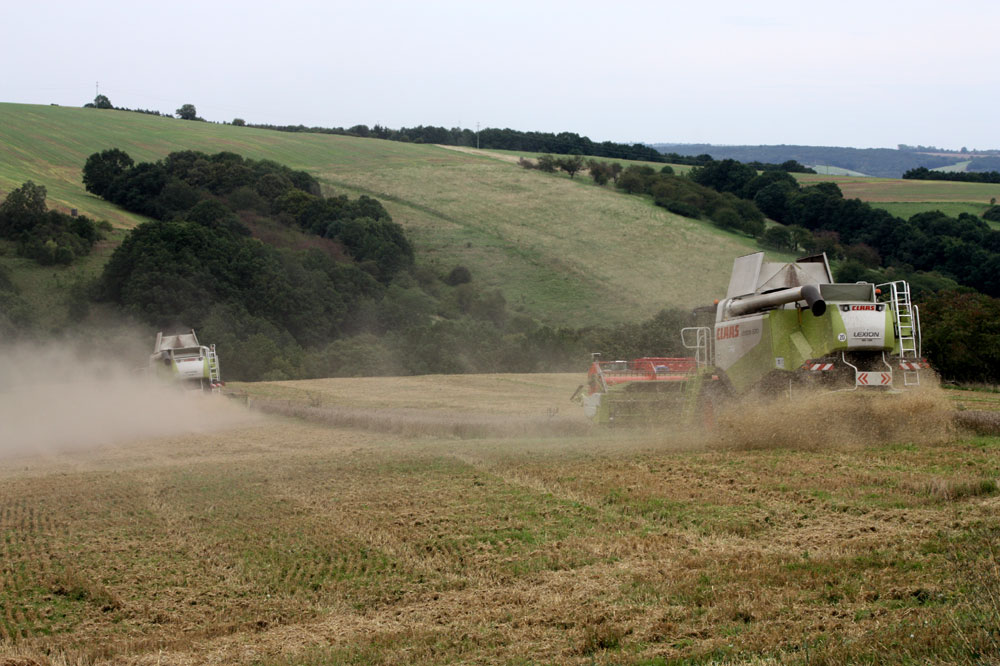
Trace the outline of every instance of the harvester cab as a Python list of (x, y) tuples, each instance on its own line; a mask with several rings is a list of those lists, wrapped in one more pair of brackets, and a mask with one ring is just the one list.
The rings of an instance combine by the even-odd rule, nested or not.
[(186, 333), (166, 335), (159, 331), (149, 362), (150, 371), (155, 376), (174, 382), (185, 390), (218, 393), (224, 384), (221, 379), (219, 360), (214, 345), (206, 346), (200, 344), (193, 329)]
[[(909, 286), (904, 280), (887, 283), (834, 283), (825, 253), (786, 263), (765, 262), (762, 252), (736, 258), (726, 297), (709, 308), (699, 308), (696, 312), (709, 315), (709, 321), (681, 330), (682, 345), (694, 355), (683, 359), (642, 358), (631, 361), (604, 362), (594, 358), (582, 400), (586, 414), (599, 423), (612, 423), (623, 416), (667, 415), (692, 423), (701, 415), (708, 422), (719, 399), (757, 392), (766, 394), (789, 393), (808, 388), (835, 391), (896, 391), (918, 387), (928, 363), (921, 358), (919, 312), (911, 300)], [(677, 369), (661, 375), (656, 370), (658, 365)]]

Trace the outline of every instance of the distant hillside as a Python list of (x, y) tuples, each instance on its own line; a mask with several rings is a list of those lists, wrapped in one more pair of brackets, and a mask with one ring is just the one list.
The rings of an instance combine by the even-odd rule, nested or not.
[(687, 156), (708, 154), (717, 159), (733, 159), (743, 162), (759, 161), (769, 163), (779, 163), (789, 160), (795, 160), (805, 165), (815, 168), (822, 173), (826, 173), (821, 167), (833, 167), (829, 173), (853, 172), (870, 176), (898, 178), (907, 170), (921, 166), (932, 168), (948, 166), (966, 158), (959, 156), (935, 155), (907, 150), (899, 150), (879, 148), (862, 149), (854, 148), (787, 145), (729, 146), (706, 144), (660, 144), (651, 145), (662, 153), (674, 153)]
[[(325, 193), (369, 194), (378, 198), (413, 239), (418, 263), (444, 275), (458, 264), (468, 267), (477, 286), (501, 291), (511, 309), (550, 324), (575, 326), (646, 319), (667, 305), (688, 306), (706, 303), (724, 293), (733, 257), (757, 250), (754, 240), (719, 230), (706, 221), (695, 221), (672, 214), (642, 198), (623, 195), (609, 186), (597, 187), (589, 179), (524, 170), (504, 155), (355, 137), (281, 132), (181, 120), (120, 111), (0, 103), (0, 197), (30, 179), (48, 188), (50, 208), (75, 209), (95, 219), (107, 219), (120, 228), (132, 227), (141, 220), (84, 191), (80, 173), (89, 154), (117, 146), (138, 161), (157, 160), (177, 150), (231, 151), (252, 159), (269, 159), (310, 173), (320, 181)], [(92, 261), (77, 267), (39, 270), (0, 246), (0, 265), (14, 269), (14, 279), (35, 303), (55, 303), (41, 292), (66, 289), (81, 270), (92, 276), (110, 248), (99, 248)]]

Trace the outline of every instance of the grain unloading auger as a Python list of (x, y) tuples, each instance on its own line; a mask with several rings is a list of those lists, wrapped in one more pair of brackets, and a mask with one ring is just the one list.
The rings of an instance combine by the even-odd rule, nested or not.
[(153, 352), (149, 360), (149, 368), (153, 375), (171, 381), (188, 390), (217, 393), (221, 391), (223, 385), (218, 357), (214, 344), (207, 346), (200, 344), (192, 328), (188, 333), (165, 335), (160, 331), (157, 336)]
[(632, 361), (602, 361), (595, 357), (588, 375), (588, 383), (577, 392), (587, 415), (598, 423), (658, 419), (692, 423), (702, 419), (710, 421), (720, 400), (756, 392), (773, 395), (811, 389), (834, 391), (899, 391), (917, 387), (928, 364), (921, 358), (919, 314), (905, 280), (886, 283), (834, 283), (825, 253), (786, 263), (765, 262), (762, 252), (736, 258), (726, 298), (701, 311), (715, 314), (713, 323), (681, 330), (683, 346), (695, 353), (693, 357), (636, 359)]

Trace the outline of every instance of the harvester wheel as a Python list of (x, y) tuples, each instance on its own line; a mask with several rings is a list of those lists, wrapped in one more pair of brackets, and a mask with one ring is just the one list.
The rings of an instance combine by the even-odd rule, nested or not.
[(705, 384), (700, 392), (696, 418), (698, 423), (706, 430), (710, 431), (714, 429), (718, 422), (718, 417), (724, 405), (726, 393), (724, 388), (719, 381), (712, 381)]
[(700, 403), (699, 415), (701, 422), (701, 426), (706, 430), (710, 431), (714, 429), (716, 424), (715, 406), (713, 400), (708, 396), (703, 396)]

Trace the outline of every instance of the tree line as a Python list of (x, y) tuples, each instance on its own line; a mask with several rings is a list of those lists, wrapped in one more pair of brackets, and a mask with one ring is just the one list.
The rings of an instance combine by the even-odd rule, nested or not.
[(581, 154), (608, 158), (660, 162), (667, 162), (666, 156), (651, 147), (640, 143), (627, 144), (608, 141), (596, 142), (588, 137), (569, 132), (552, 133), (519, 131), (508, 128), (485, 128), (476, 133), (469, 129), (426, 126), (392, 129), (377, 124), (372, 127), (357, 125), (347, 128), (335, 127), (329, 128), (298, 125), (279, 125), (247, 123), (242, 121), (248, 127), (279, 131), (335, 134), (416, 143), (425, 143), (490, 149), (559, 154)]
[(908, 170), (901, 176), (905, 179), (922, 180), (933, 180), (1000, 184), (1000, 171), (979, 171), (947, 172), (928, 169), (924, 166)]
[[(93, 101), (83, 105), (83, 108), (91, 108), (124, 111), (171, 118), (171, 114), (165, 113), (155, 110), (138, 108), (134, 109), (126, 107), (118, 107), (114, 106), (108, 97), (102, 94), (98, 94)], [(187, 120), (195, 120), (204, 121), (204, 119), (197, 116), (196, 107), (191, 104), (184, 104), (175, 113), (179, 118)]]

